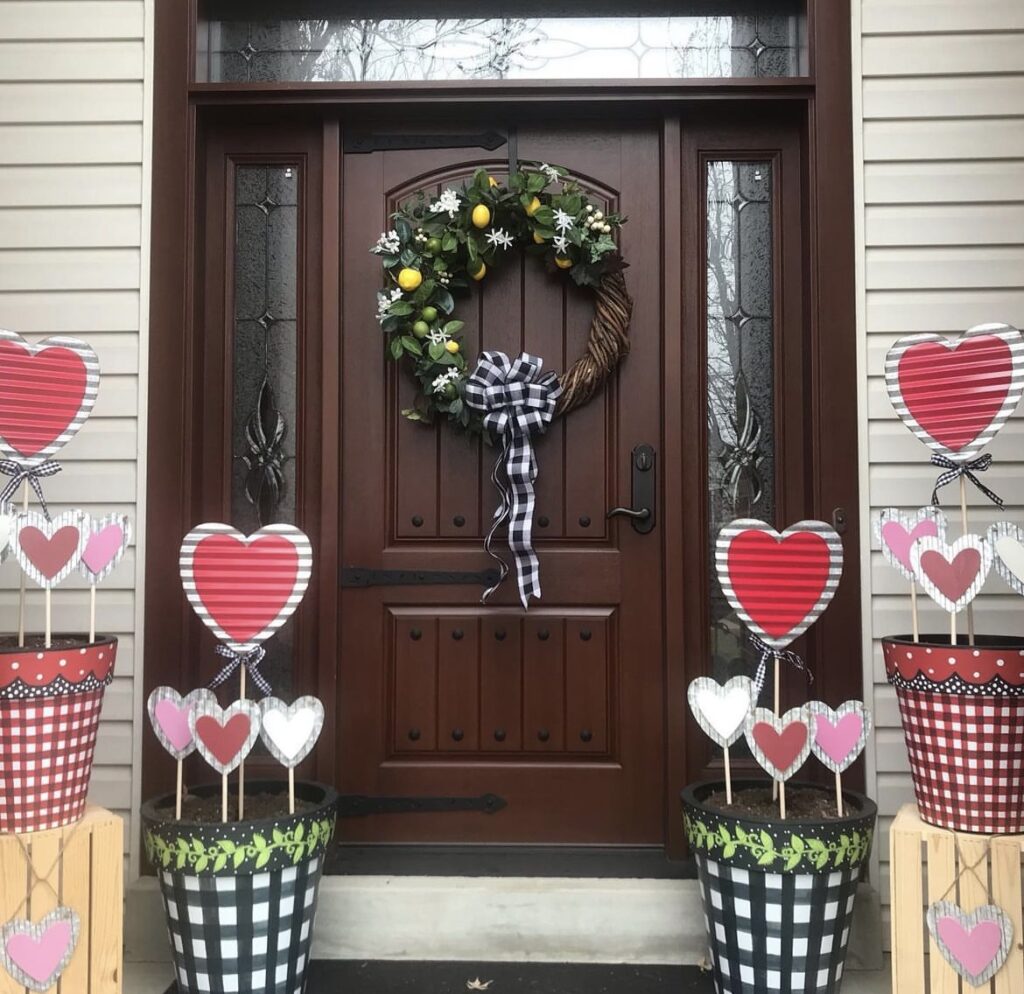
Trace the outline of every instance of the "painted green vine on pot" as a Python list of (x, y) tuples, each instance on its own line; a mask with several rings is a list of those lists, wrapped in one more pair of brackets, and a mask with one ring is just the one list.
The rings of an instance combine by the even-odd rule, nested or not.
[(152, 830), (146, 830), (145, 843), (147, 855), (155, 866), (166, 869), (220, 872), (231, 866), (236, 872), (251, 863), (251, 870), (264, 869), (275, 855), (286, 855), (291, 864), (297, 864), (326, 848), (333, 837), (335, 826), (334, 818), (322, 818), (306, 822), (300, 821), (288, 832), (274, 827), (269, 838), (255, 831), (248, 842), (239, 842), (223, 839), (207, 844), (195, 837), (166, 839)]
[(781, 864), (781, 869), (786, 872), (796, 870), (802, 862), (819, 872), (830, 866), (837, 869), (844, 866), (856, 867), (865, 859), (871, 847), (872, 831), (853, 829), (841, 832), (835, 840), (828, 842), (806, 835), (790, 834), (788, 845), (781, 845), (766, 830), (748, 831), (737, 823), (730, 827), (721, 823), (709, 828), (705, 822), (687, 815), (685, 819), (687, 838), (691, 848), (704, 850), (723, 859), (735, 857), (737, 850), (745, 850), (757, 865), (768, 868)]

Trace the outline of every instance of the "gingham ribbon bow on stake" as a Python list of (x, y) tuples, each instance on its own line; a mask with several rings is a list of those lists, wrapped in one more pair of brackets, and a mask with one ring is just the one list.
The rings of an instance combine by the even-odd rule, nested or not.
[(269, 696), (272, 690), (271, 686), (264, 676), (259, 672), (258, 667), (266, 653), (262, 646), (258, 646), (245, 653), (239, 653), (227, 646), (218, 644), (214, 650), (221, 656), (226, 657), (228, 661), (209, 683), (208, 688), (212, 690), (224, 683), (239, 666), (244, 666), (251, 678), (253, 683), (261, 692), (265, 696)]
[(9, 459), (0, 460), (0, 474), (12, 477), (0, 493), (0, 508), (10, 502), (23, 481), (28, 481), (37, 497), (47, 521), (51, 520), (40, 482), (41, 478), (52, 476), (62, 471), (62, 466), (53, 459), (36, 466), (28, 466)]
[(512, 360), (503, 352), (485, 351), (466, 384), (465, 403), (484, 413), (483, 424), (494, 436), (502, 439), (502, 451), (492, 473), (492, 480), (499, 491), (501, 499), (485, 541), (485, 549), (500, 565), (499, 581), (483, 592), (481, 603), (485, 602), (507, 576), (510, 569), (503, 559), (491, 549), (494, 537), (501, 524), (508, 523), (508, 545), (515, 559), (521, 603), (527, 609), (530, 596), (540, 598), (539, 562), (532, 545), (532, 526), (535, 498), (533, 485), (539, 471), (531, 443), (532, 432), (543, 433), (553, 418), (557, 400), (563, 391), (554, 372), (542, 374), (543, 359), (524, 352), (518, 359)]
[(755, 634), (748, 632), (748, 639), (753, 647), (760, 653), (760, 659), (754, 679), (754, 704), (758, 701), (765, 682), (768, 662), (774, 658), (791, 663), (798, 669), (805, 672), (809, 684), (813, 682), (813, 674), (799, 654), (791, 650), (782, 650), (774, 649)]
[(1005, 506), (1000, 497), (982, 483), (974, 474), (987, 471), (992, 463), (992, 455), (987, 453), (971, 461), (958, 463), (939, 453), (932, 453), (930, 462), (946, 470), (937, 478), (932, 495), (932, 502), (933, 506), (939, 506), (938, 490), (953, 482), (962, 476), (975, 485), (984, 495), (1001, 509)]

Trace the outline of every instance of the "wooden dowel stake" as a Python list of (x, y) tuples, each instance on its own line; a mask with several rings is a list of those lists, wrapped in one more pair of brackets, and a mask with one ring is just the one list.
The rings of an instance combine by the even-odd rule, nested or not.
[(785, 820), (786, 818), (786, 807), (785, 784), (784, 782), (775, 781), (778, 785), (779, 789), (780, 819)]
[[(245, 776), (244, 767), (244, 759), (239, 763), (238, 772), (238, 820), (241, 821), (244, 817), (244, 780)], [(245, 699), (246, 695), (246, 674), (245, 665), (239, 666), (240, 674), (240, 695), (241, 699)]]
[[(22, 570), (20, 578), (19, 591), (19, 647), (23, 647), (25, 643), (26, 590), (26, 576)], [(22, 499), (22, 512), (28, 512), (29, 488), (28, 482), (26, 479), (23, 484)]]
[(183, 771), (183, 760), (179, 758), (177, 762), (176, 789), (176, 804), (175, 808), (176, 814), (176, 820), (180, 821), (182, 814)]
[(89, 640), (90, 644), (95, 642), (96, 634), (96, 583), (90, 584), (90, 627)]
[[(289, 814), (295, 814), (295, 775), (293, 767), (288, 767), (289, 810)], [(727, 776), (727, 797), (729, 793), (728, 776)]]
[(52, 640), (52, 593), (51, 589), (48, 585), (45, 590), (45, 648), (50, 648)]
[(222, 775), (222, 822), (227, 824), (228, 818), (228, 777), (226, 773)]
[[(776, 718), (780, 717), (780, 668), (778, 656), (774, 656), (773, 661), (773, 711)], [(773, 801), (779, 796), (779, 782), (773, 780)]]
[[(960, 492), (961, 514), (962, 534), (967, 535), (969, 528), (968, 521), (966, 479), (964, 475), (960, 475)], [(975, 646), (975, 634), (973, 604), (968, 604), (967, 612), (968, 645)]]
[(916, 580), (912, 579), (911, 584), (912, 627), (913, 631), (913, 641), (917, 644), (920, 640), (919, 623), (919, 619), (917, 599)]
[(841, 776), (839, 772), (835, 772), (835, 783), (837, 810), (838, 817), (844, 817), (844, 809), (842, 793)]
[(956, 612), (950, 612), (950, 631), (951, 645), (955, 647), (957, 644), (957, 633)]
[(732, 805), (732, 791), (729, 746), (724, 746), (723, 751), (724, 766), (727, 801), (727, 805)]

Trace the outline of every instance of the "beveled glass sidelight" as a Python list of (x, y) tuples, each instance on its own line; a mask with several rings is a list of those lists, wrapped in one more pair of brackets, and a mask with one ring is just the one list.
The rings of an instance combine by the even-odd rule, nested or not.
[(723, 595), (715, 570), (715, 546), (721, 526), (741, 516), (775, 520), (775, 364), (773, 223), (774, 217), (772, 164), (767, 161), (714, 161), (706, 163), (706, 236), (708, 477), (707, 490), (709, 535), (711, 652), (715, 677), (723, 681), (738, 673), (752, 675), (759, 657), (747, 640), (745, 628)]
[(517, 4), (440, 2), (429, 7), (430, 17), (422, 17), (424, 6), (410, 2), (356, 3), (328, 0), (296, 6), (283, 3), (240, 4), (237, 0), (209, 0), (198, 30), (198, 77), (201, 81), (254, 83), (288, 81), (320, 82), (409, 81), (485, 79), (633, 79), (794, 77), (808, 74), (804, 0), (703, 0), (610, 4), (566, 0), (542, 5), (530, 2)]

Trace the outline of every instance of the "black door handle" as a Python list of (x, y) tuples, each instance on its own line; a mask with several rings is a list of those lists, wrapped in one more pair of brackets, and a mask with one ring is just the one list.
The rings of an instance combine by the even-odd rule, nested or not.
[(633, 529), (640, 534), (646, 534), (652, 531), (656, 522), (656, 454), (652, 446), (642, 443), (634, 448), (631, 455), (632, 475), (632, 507), (615, 507), (608, 511), (606, 517), (624, 516), (630, 519)]
[(609, 519), (615, 516), (626, 516), (638, 521), (645, 521), (650, 518), (651, 514), (650, 509), (645, 507), (637, 509), (622, 507), (610, 509), (605, 517)]

